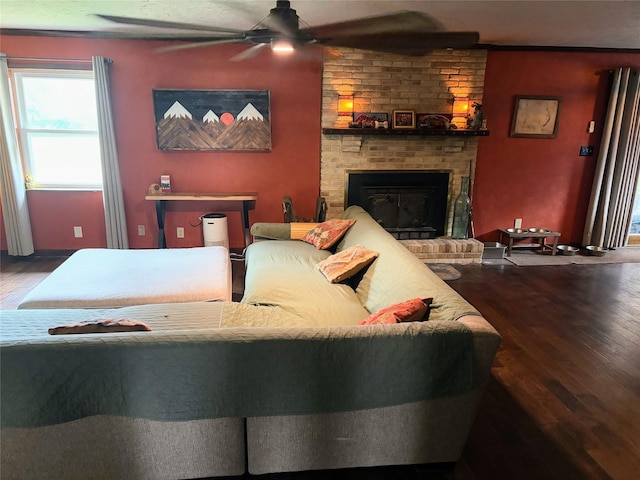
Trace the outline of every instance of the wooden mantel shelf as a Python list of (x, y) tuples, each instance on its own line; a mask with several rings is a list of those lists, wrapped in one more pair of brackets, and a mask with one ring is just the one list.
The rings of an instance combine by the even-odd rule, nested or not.
[(489, 130), (444, 129), (385, 129), (363, 128), (322, 128), (322, 134), (331, 135), (386, 136), (489, 136)]

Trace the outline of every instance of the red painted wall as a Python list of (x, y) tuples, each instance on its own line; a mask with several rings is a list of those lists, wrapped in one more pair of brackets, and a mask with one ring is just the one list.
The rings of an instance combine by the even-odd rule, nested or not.
[[(282, 221), (282, 196), (292, 196), (298, 216), (312, 217), (319, 188), (321, 83), (320, 50), (315, 56), (275, 57), (267, 48), (256, 57), (238, 62), (229, 59), (248, 46), (242, 45), (223, 45), (161, 53), (155, 51), (165, 42), (33, 37), (0, 36), (1, 51), (9, 56), (52, 58), (88, 59), (95, 54), (113, 59), (111, 77), (112, 103), (130, 246), (134, 248), (155, 248), (157, 244), (157, 228), (154, 202), (144, 200), (149, 184), (158, 183), (161, 174), (171, 174), (172, 190), (186, 192), (235, 192), (254, 191), (258, 193), (257, 208), (250, 213), (250, 221)], [(270, 91), (272, 130), (272, 151), (267, 153), (227, 152), (163, 152), (156, 149), (152, 89), (257, 89)], [(35, 250), (42, 250), (106, 246), (101, 194), (94, 192), (62, 192), (28, 191)], [(235, 205), (200, 202), (169, 202), (166, 220), (167, 243), (170, 248), (203, 245), (202, 228), (189, 226), (198, 223), (200, 214), (210, 212), (227, 213), (231, 247), (241, 248), (244, 242), (240, 213)], [(83, 226), (84, 239), (73, 239), (74, 225)], [(185, 226), (185, 239), (176, 239), (176, 226)], [(6, 249), (6, 236), (1, 228), (0, 248)], [(146, 236), (138, 237), (137, 225), (145, 225)]]
[[(640, 53), (589, 53), (498, 51), (488, 51), (483, 106), (491, 136), (479, 140), (478, 156), (473, 193), (473, 214), (476, 237), (485, 241), (496, 241), (498, 237), (497, 229), (512, 227), (515, 218), (523, 218), (523, 227), (545, 227), (561, 232), (560, 243), (581, 243), (607, 99), (608, 70), (622, 66), (640, 67)], [(554, 139), (509, 138), (515, 95), (544, 95), (561, 97), (558, 136)], [(580, 145), (592, 145), (596, 147), (593, 157), (579, 157)], [(587, 134), (587, 127), (590, 120), (596, 120), (595, 134)]]
[[(59, 58), (90, 58), (93, 54), (112, 58), (112, 94), (130, 243), (133, 248), (154, 248), (157, 244), (154, 204), (143, 199), (149, 184), (159, 182), (159, 174), (171, 174), (174, 191), (258, 191), (259, 199), (250, 221), (281, 221), (281, 196), (292, 195), (298, 216), (312, 217), (319, 188), (321, 65), (317, 59), (301, 58), (274, 59), (269, 53), (237, 63), (227, 60), (244, 47), (240, 46), (219, 46), (159, 54), (155, 50), (161, 42), (1, 36), (1, 50), (11, 56), (29, 56)], [(491, 135), (480, 139), (473, 194), (475, 232), (479, 240), (497, 241), (497, 229), (512, 226), (515, 218), (523, 218), (524, 227), (549, 227), (562, 233), (562, 243), (580, 243), (607, 98), (607, 79), (598, 72), (621, 66), (640, 67), (640, 53), (488, 52), (483, 105)], [(202, 89), (270, 89), (271, 95), (273, 151), (269, 153), (159, 152), (155, 145), (151, 90), (155, 88)], [(99, 193), (28, 192), (36, 250), (105, 246), (103, 217)], [(558, 137), (554, 139), (525, 139), (509, 137), (515, 95), (559, 95), (562, 99)], [(239, 212), (229, 205), (184, 202), (171, 205), (167, 214), (167, 240), (170, 248), (202, 245), (201, 228), (191, 227), (203, 212), (228, 212), (231, 247), (239, 248), (243, 243)], [(579, 157), (580, 145), (594, 145), (596, 150), (593, 157)], [(73, 239), (73, 225), (83, 225), (85, 239)], [(185, 239), (175, 239), (175, 227), (185, 226)], [(596, 133), (587, 134), (587, 124), (592, 119), (597, 121)], [(137, 237), (137, 225), (146, 225), (147, 236)], [(6, 249), (4, 228), (0, 228), (0, 248)]]

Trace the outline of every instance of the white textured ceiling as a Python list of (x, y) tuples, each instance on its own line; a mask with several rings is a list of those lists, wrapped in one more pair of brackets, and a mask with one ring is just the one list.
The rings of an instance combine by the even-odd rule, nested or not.
[[(435, 18), (449, 31), (479, 31), (481, 44), (517, 46), (578, 47), (640, 49), (640, 0), (610, 0), (600, 1), (582, 0), (562, 1), (546, 0), (486, 1), (482, 0), (412, 1), (390, 0), (292, 0), (291, 4), (303, 21), (311, 26), (406, 10), (423, 11)], [(92, 15), (97, 13), (241, 29), (249, 29), (265, 17), (275, 4), (275, 0), (0, 0), (0, 28), (47, 30), (76, 30), (100, 32), (163, 32), (157, 28), (116, 25)]]

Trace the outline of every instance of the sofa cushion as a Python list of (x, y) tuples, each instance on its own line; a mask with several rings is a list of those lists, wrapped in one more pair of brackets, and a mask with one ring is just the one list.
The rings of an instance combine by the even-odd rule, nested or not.
[(300, 239), (309, 232), (312, 228), (316, 227), (319, 223), (298, 222), (284, 223), (256, 222), (251, 227), (251, 233), (254, 237), (255, 240), (262, 240), (266, 239), (279, 240), (291, 240)]
[(338, 283), (346, 279), (351, 277), (371, 263), (378, 255), (378, 253), (367, 249), (360, 245), (354, 245), (319, 262), (317, 266), (324, 276), (332, 283)]
[(326, 326), (339, 325), (354, 325), (370, 314), (360, 303), (353, 289), (347, 285), (329, 283), (315, 265), (330, 256), (330, 251), (316, 249), (313, 245), (297, 240), (289, 241), (266, 241), (254, 243), (247, 248), (246, 261), (245, 291), (241, 302), (256, 305), (275, 305), (290, 313), (302, 318), (306, 325)]
[(316, 248), (324, 250), (328, 249), (338, 242), (346, 232), (355, 222), (355, 220), (349, 219), (331, 219), (317, 225), (301, 238), (302, 241), (314, 245)]
[(360, 302), (372, 313), (388, 306), (404, 301), (409, 298), (433, 298), (430, 313), (430, 320), (455, 320), (465, 315), (479, 315), (478, 311), (463, 298), (387, 232), (360, 206), (350, 206), (345, 211), (342, 217), (355, 219), (356, 223), (349, 229), (337, 246), (337, 251), (341, 251), (351, 246), (360, 244), (369, 249), (379, 252), (379, 257), (368, 268), (357, 286), (356, 293)]
[(414, 298), (382, 309), (374, 313), (359, 323), (361, 325), (388, 323), (397, 323), (415, 321), (423, 321), (428, 319), (429, 315), (429, 307), (432, 302), (431, 298), (424, 299)]

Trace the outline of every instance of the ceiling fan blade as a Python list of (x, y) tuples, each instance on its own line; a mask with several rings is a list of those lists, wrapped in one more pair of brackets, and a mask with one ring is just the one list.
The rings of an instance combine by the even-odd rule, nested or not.
[(156, 52), (161, 53), (176, 51), (194, 48), (205, 47), (207, 46), (242, 42), (244, 39), (241, 37), (230, 37), (226, 38), (219, 38), (208, 40), (202, 40), (200, 41), (161, 47), (155, 50)]
[(202, 31), (211, 33), (228, 34), (242, 34), (243, 31), (234, 29), (222, 28), (192, 24), (181, 23), (165, 21), (144, 19), (127, 17), (106, 15), (100, 14), (94, 14), (98, 17), (115, 23), (163, 28)]
[(183, 33), (163, 33), (129, 32), (92, 31), (66, 30), (40, 30), (18, 29), (2, 29), (2, 34), (7, 35), (51, 36), (54, 37), (75, 37), (88, 38), (111, 39), (151, 40), (165, 40), (200, 41), (207, 41), (213, 38), (217, 39), (225, 37), (218, 37), (213, 34), (208, 35), (192, 33), (193, 34)]
[(460, 49), (469, 48), (477, 44), (479, 40), (479, 32), (388, 32), (383, 34), (369, 35), (347, 36), (335, 38), (325, 41), (319, 40), (319, 43), (332, 46), (353, 48), (405, 55), (421, 56), (427, 54), (435, 49), (454, 48)]
[(261, 48), (267, 44), (256, 44), (246, 49), (242, 52), (230, 58), (231, 61), (241, 61), (246, 59), (251, 58), (258, 54)]
[(310, 33), (316, 37), (326, 39), (345, 36), (354, 36), (383, 34), (392, 30), (396, 32), (427, 32), (444, 31), (443, 26), (436, 20), (421, 12), (407, 11), (385, 15), (372, 17), (368, 17), (342, 22), (311, 27), (301, 30), (301, 31)]

